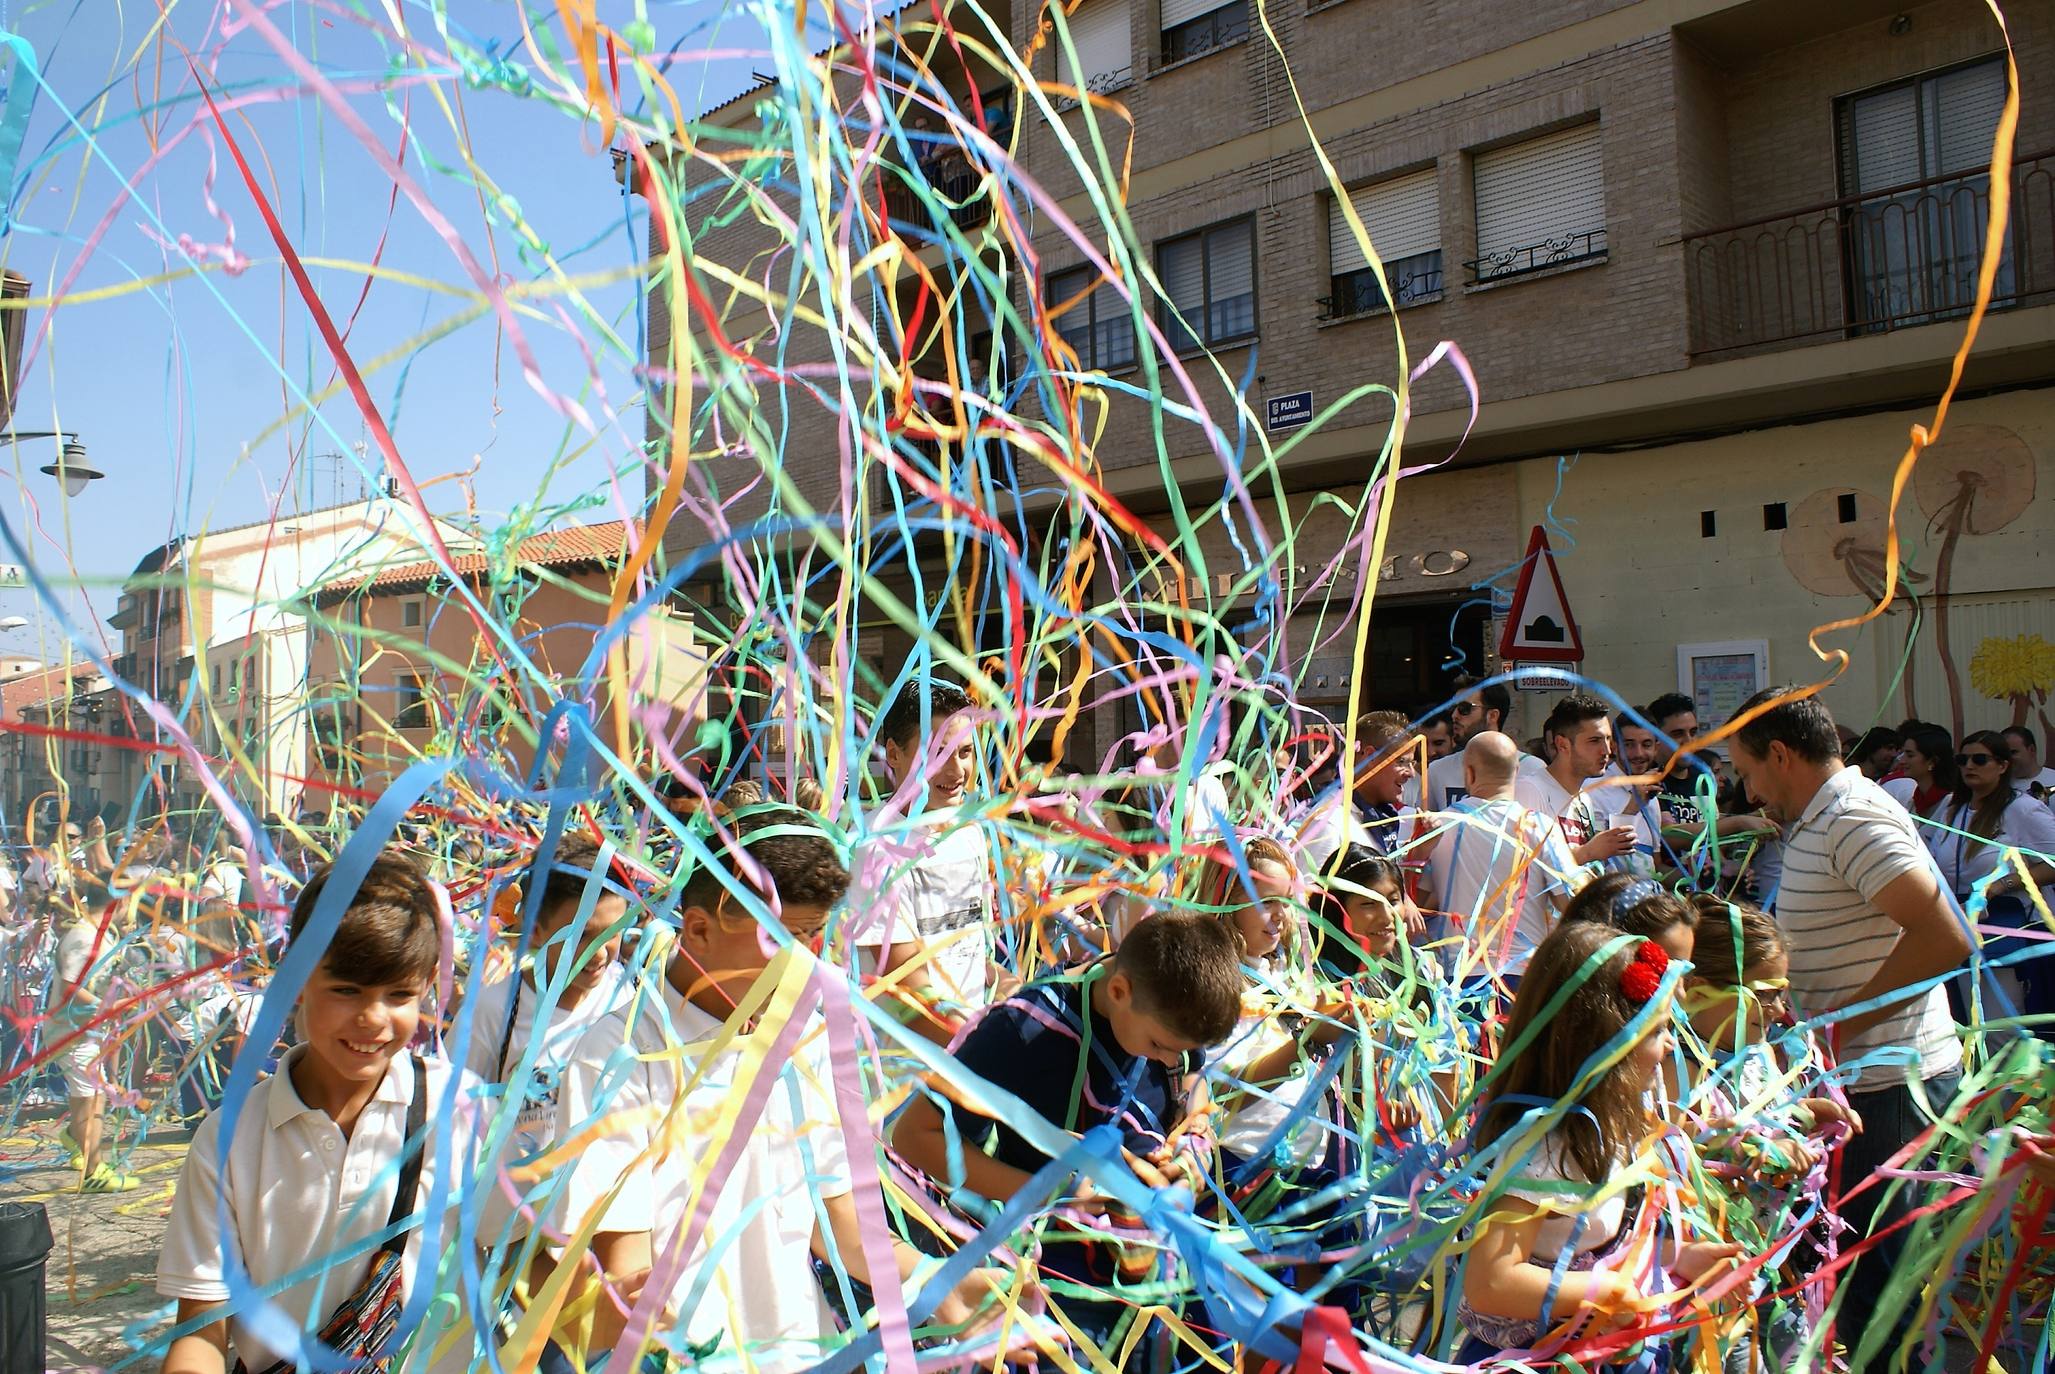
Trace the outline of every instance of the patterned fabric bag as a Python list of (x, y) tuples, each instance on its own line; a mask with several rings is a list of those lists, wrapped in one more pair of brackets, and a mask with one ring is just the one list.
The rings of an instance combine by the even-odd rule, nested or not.
[[(404, 1230), (390, 1237), (373, 1255), (367, 1271), (349, 1295), (338, 1304), (318, 1333), (321, 1343), (351, 1362), (343, 1367), (347, 1374), (389, 1374), (394, 1358), (385, 1351), (397, 1330), (405, 1296), (402, 1259), (408, 1235)], [(396, 1195), (387, 1224), (389, 1228), (413, 1216), (425, 1149), (425, 1122), (428, 1093), (425, 1064), (419, 1055), (413, 1055), (413, 1096), (407, 1112), (406, 1137)], [(288, 1361), (276, 1361), (260, 1374), (292, 1374), (293, 1366)], [(248, 1367), (238, 1360), (233, 1374), (250, 1374)]]

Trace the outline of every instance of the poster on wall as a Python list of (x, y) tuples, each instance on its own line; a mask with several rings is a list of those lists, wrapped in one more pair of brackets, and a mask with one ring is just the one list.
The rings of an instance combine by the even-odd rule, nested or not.
[(1767, 641), (1759, 639), (1679, 645), (1677, 653), (1678, 690), (1693, 699), (1701, 730), (1711, 730), (1726, 723), (1750, 696), (1769, 685)]

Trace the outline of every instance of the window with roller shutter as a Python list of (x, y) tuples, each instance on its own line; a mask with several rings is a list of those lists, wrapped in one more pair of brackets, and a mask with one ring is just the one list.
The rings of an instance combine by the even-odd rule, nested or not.
[(1439, 189), (1436, 169), (1430, 168), (1348, 192), (1349, 200), (1383, 263), (1391, 294), (1387, 300), (1338, 201), (1328, 201), (1331, 294), (1322, 302), (1326, 318), (1343, 317), (1430, 302), (1441, 299), (1443, 266), (1439, 220)]
[(1257, 334), (1254, 218), (1244, 217), (1162, 242), (1157, 246), (1157, 271), (1163, 294), (1157, 315), (1174, 351), (1181, 353), (1241, 341)]
[(1136, 358), (1135, 329), (1129, 303), (1110, 282), (1100, 281), (1095, 287), (1096, 269), (1086, 265), (1054, 273), (1045, 278), (1044, 300), (1054, 310), (1089, 290), (1089, 294), (1073, 303), (1052, 321), (1059, 335), (1077, 352), (1081, 369), (1115, 371), (1134, 365)]
[(1162, 39), (1162, 62), (1167, 65), (1200, 56), (1245, 38), (1250, 30), (1249, 5), (1244, 0), (1160, 0), (1160, 23)]
[[(1837, 110), (1841, 194), (1855, 202), (1845, 213), (1844, 243), (1848, 317), (1852, 332), (1861, 333), (1933, 321), (1966, 313), (1975, 299), (1977, 274), (1989, 221), (1988, 160), (2007, 90), (2003, 58), (1995, 56), (1926, 73), (1840, 99)], [(1996, 301), (2014, 293), (2013, 257), (2007, 243), (1994, 287)]]
[(1595, 122), (1474, 155), (1473, 169), (1478, 257), (1467, 262), (1473, 284), (1499, 280), (1574, 263), (1602, 259), (1606, 253), (1606, 227), (1600, 128)]
[[(1070, 38), (1076, 53), (1075, 68), (1059, 43), (1052, 41), (1061, 81), (1101, 95), (1128, 84), (1132, 78), (1132, 60), (1129, 0), (1088, 0), (1067, 18)], [(1071, 97), (1058, 102), (1061, 108), (1078, 103)]]

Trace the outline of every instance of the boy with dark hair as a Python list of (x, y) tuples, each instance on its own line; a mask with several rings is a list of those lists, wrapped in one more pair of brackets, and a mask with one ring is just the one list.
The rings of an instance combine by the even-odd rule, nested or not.
[(1584, 790), (1587, 784), (1603, 775), (1613, 756), (1611, 715), (1605, 701), (1588, 694), (1574, 693), (1559, 700), (1544, 724), (1543, 734), (1551, 753), (1545, 769), (1522, 772), (1514, 788), (1517, 802), (1555, 821), (1577, 864), (1603, 864), (1633, 850), (1634, 832), (1630, 823), (1596, 813), (1592, 794)]
[(852, 863), (854, 886), (849, 925), (851, 942), (865, 955), (866, 969), (891, 982), (890, 1001), (922, 1035), (946, 1045), (963, 1016), (985, 1006), (1003, 970), (995, 969), (992, 929), (998, 897), (986, 832), (957, 817), (977, 764), (970, 698), (957, 686), (917, 679), (907, 684), (879, 721), (875, 736), (897, 795), (869, 819), (869, 835), (857, 846)]
[[(270, 1294), (268, 1301), (335, 1351), (356, 1358), (397, 1357), (390, 1325), (416, 1282), (434, 1282), (437, 1256), (423, 1253), (419, 1208), (432, 1195), (442, 1140), (429, 1138), (428, 1121), (449, 1141), (449, 1160), (462, 1171), (472, 1135), (463, 1114), (449, 1109), (470, 1096), (459, 1069), (408, 1051), (442, 950), (439, 904), (426, 875), (412, 860), (390, 850), (374, 859), (296, 1002), (300, 1039), (273, 1076), (256, 1083), (231, 1119), (217, 1111), (206, 1118), (189, 1147), (163, 1244), (157, 1281), (158, 1293), (178, 1300), (178, 1323), (218, 1314), (169, 1346), (164, 1374), (223, 1374), (235, 1357), (256, 1374), (292, 1369), (297, 1351), (272, 1347), (238, 1310), (230, 1313), (227, 1254), (234, 1253), (251, 1286), (260, 1291), (297, 1272), (315, 1276)], [(292, 908), (290, 939), (299, 940), (334, 870), (326, 865), (315, 872)], [(412, 1338), (416, 1369), (442, 1336), (431, 1319)], [(470, 1342), (457, 1340), (432, 1367), (461, 1370), (469, 1364)], [(359, 1254), (368, 1238), (398, 1224), (405, 1228), (367, 1255)]]
[[(636, 999), (590, 1029), (572, 1055), (560, 1097), (558, 1136), (584, 1139), (564, 1188), (559, 1223), (567, 1235), (592, 1228), (590, 1252), (606, 1279), (583, 1350), (588, 1361), (615, 1347), (644, 1289), (662, 1266), (659, 1329), (670, 1329), (704, 1361), (780, 1374), (820, 1363), (835, 1330), (810, 1261), (832, 1255), (855, 1281), (873, 1283), (864, 1252), (824, 1027), (811, 1015), (794, 1027), (754, 1028), (766, 977), (786, 987), (797, 970), (771, 941), (778, 927), (801, 947), (818, 939), (850, 879), (818, 818), (790, 808), (765, 808), (740, 819), (713, 840), (714, 862), (700, 866), (682, 885), (677, 942), (656, 995)], [(965, 1280), (931, 1319), (937, 1325), (961, 1326), (1000, 1276), (981, 1269)], [(776, 1079), (760, 1106), (718, 1137), (703, 1134), (763, 1078)], [(931, 1260), (895, 1240), (893, 1254), (902, 1280)], [(573, 1282), (589, 1289), (589, 1271)]]
[[(526, 874), (523, 891), (540, 893), (516, 909), (536, 912), (523, 966), (484, 988), (473, 1003), (466, 1066), (484, 1084), (499, 1086), (499, 1110), (516, 1114), (481, 1196), (476, 1239), (489, 1248), (505, 1240), (511, 1248), (532, 1229), (520, 1209), (520, 1188), (502, 1170), (531, 1162), (553, 1144), (561, 1077), (570, 1054), (587, 1031), (624, 1004), (633, 993), (633, 982), (619, 964), (622, 939), (630, 920), (626, 896), (608, 887), (610, 853), (587, 836), (566, 834), (547, 857), (538, 850)], [(527, 1273), (531, 1292), (547, 1277), (549, 1260), (539, 1253)]]
[[(1077, 972), (1029, 984), (981, 1017), (957, 1050), (958, 1062), (985, 1081), (1014, 1095), (1054, 1127), (1077, 1134), (1109, 1122), (1122, 1129), (1127, 1163), (1152, 1189), (1179, 1186), (1199, 1170), (1193, 1156), (1211, 1153), (1202, 1124), (1210, 1112), (1202, 1080), (1203, 1051), (1228, 1039), (1240, 1018), (1246, 981), (1229, 924), (1206, 912), (1176, 909), (1145, 917), (1112, 954)], [(922, 1096), (911, 1103), (893, 1130), (893, 1148), (946, 1192), (964, 1188), (998, 1205), (1012, 1200), (1051, 1158), (1011, 1126), (951, 1102), (947, 1109)], [(1063, 1314), (1111, 1357), (1120, 1349), (1139, 1305), (1109, 1299), (1123, 1266), (1093, 1232), (1053, 1220), (1044, 1235), (1040, 1271)], [(1105, 1210), (1109, 1200), (1083, 1180), (1070, 1202)], [(959, 1173), (951, 1170), (952, 1123), (961, 1141)]]

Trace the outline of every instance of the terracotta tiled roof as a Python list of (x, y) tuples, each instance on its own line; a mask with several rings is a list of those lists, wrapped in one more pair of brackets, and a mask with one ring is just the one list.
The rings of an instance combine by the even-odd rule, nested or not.
[(99, 673), (98, 666), (85, 661), (68, 667), (49, 667), (0, 683), (0, 716), (8, 720), (19, 719), (22, 708), (65, 696), (68, 682), (81, 683)]
[[(603, 567), (618, 562), (627, 552), (627, 527), (624, 522), (612, 521), (545, 531), (522, 539), (512, 552), (512, 562), (522, 566), (558, 568), (583, 564)], [(314, 590), (313, 601), (323, 605), (359, 593), (382, 595), (423, 587), (444, 573), (432, 560), (385, 566), (373, 573), (336, 580)], [(487, 574), (492, 564), (488, 554), (468, 552), (453, 557), (452, 568), (466, 580)]]

